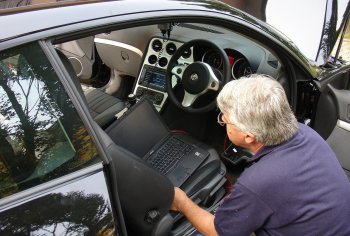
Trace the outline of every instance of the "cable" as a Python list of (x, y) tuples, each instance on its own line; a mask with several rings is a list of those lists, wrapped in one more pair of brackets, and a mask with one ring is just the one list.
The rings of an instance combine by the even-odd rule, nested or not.
[(164, 41), (167, 35), (167, 40), (169, 40), (171, 32), (173, 28), (174, 23), (167, 23), (163, 24), (159, 24), (158, 27), (160, 30), (163, 36), (163, 39)]
[(223, 149), (226, 150), (227, 148), (228, 135), (226, 133), (224, 140)]

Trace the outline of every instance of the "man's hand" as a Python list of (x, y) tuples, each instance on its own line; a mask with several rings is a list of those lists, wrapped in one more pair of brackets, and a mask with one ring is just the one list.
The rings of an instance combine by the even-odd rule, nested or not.
[(181, 212), (196, 229), (204, 235), (209, 236), (216, 236), (218, 235), (215, 228), (214, 223), (214, 216), (210, 213), (196, 205), (186, 194), (186, 193), (179, 188), (175, 187), (174, 190), (174, 197), (173, 202), (171, 206), (171, 210)]

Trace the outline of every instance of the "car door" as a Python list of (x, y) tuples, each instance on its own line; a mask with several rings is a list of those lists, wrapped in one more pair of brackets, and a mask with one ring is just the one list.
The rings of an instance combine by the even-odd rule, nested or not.
[(66, 90), (45, 54), (43, 50), (43, 44), (35, 42), (1, 51), (0, 56), (0, 95), (1, 99), (0, 114), (0, 235), (98, 235), (107, 235), (118, 234), (119, 228), (116, 224), (117, 220), (112, 208), (103, 165), (92, 136), (87, 130), (75, 107), (75, 103), (68, 96)]
[(350, 27), (348, 23), (343, 26), (342, 32), (332, 53), (330, 63), (325, 66), (327, 72), (325, 72), (320, 81), (316, 82), (316, 84), (320, 92), (320, 94), (315, 115), (315, 121), (313, 125), (314, 129), (326, 140), (335, 152), (341, 165), (349, 178), (350, 180), (350, 147), (349, 143), (350, 137)]

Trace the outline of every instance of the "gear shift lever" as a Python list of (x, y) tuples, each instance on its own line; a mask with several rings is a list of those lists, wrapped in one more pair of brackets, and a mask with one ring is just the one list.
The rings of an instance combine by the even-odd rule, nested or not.
[(136, 102), (136, 95), (132, 93), (128, 95), (127, 98), (127, 102), (126, 106), (129, 108), (135, 104)]

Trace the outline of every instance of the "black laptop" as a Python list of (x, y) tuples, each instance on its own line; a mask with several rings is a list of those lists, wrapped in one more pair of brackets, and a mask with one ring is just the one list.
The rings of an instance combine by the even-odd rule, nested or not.
[(207, 151), (181, 138), (177, 135), (171, 132), (162, 120), (158, 112), (152, 103), (147, 99), (141, 99), (119, 119), (108, 127), (106, 130), (107, 133), (116, 144), (126, 149), (145, 160), (151, 166), (167, 176), (174, 185), (178, 187), (182, 185), (206, 159), (210, 155)]

